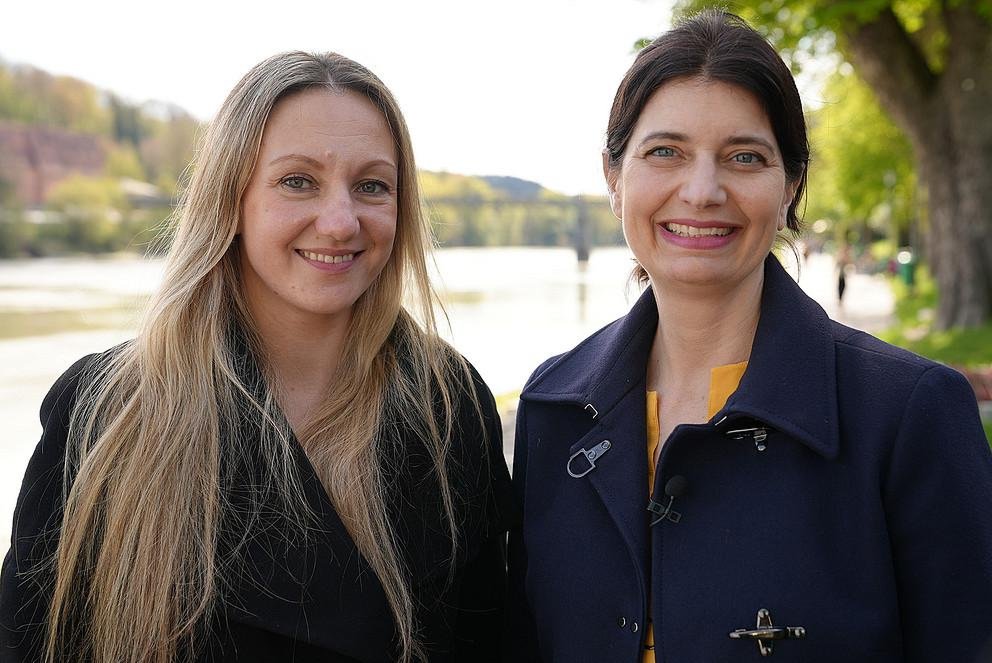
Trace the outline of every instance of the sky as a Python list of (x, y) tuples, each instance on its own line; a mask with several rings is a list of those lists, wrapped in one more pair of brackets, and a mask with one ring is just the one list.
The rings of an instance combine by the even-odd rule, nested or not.
[(5, 2), (0, 23), (0, 58), (9, 63), (30, 64), (55, 74), (75, 76), (135, 102), (154, 100), (176, 103), (201, 120), (210, 120), (235, 82), (253, 65), (272, 54), (285, 50), (336, 51), (369, 67), (393, 90), (408, 121), (419, 168), (474, 175), (508, 175), (530, 180), (567, 195), (582, 193), (605, 195), (600, 156), (609, 110), (616, 88), (633, 59), (633, 44), (638, 38), (656, 36), (670, 25), (672, 0), (504, 0), (486, 3), (469, 0), (290, 1), (254, 2), (172, 0), (152, 6), (142, 0)]

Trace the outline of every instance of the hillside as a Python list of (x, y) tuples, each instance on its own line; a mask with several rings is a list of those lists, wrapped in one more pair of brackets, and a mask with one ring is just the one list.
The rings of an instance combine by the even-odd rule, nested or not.
[[(145, 249), (169, 213), (180, 187), (180, 178), (194, 154), (194, 140), (203, 127), (183, 109), (165, 102), (134, 103), (75, 78), (54, 75), (30, 66), (0, 62), (0, 257)], [(590, 215), (595, 243), (615, 243), (621, 237), (600, 199), (573, 199), (549, 190), (534, 182), (507, 176), (478, 177), (421, 170), (419, 178), (429, 216), (441, 245), (568, 245), (574, 241), (576, 218)]]

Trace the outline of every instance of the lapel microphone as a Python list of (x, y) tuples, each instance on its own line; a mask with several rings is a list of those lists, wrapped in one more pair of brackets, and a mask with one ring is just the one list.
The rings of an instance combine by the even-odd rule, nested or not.
[(669, 520), (670, 522), (677, 523), (681, 520), (681, 514), (672, 508), (675, 498), (683, 496), (686, 492), (688, 487), (688, 482), (683, 475), (675, 475), (668, 480), (665, 485), (664, 490), (665, 495), (668, 499), (666, 504), (659, 503), (650, 498), (646, 509), (657, 516), (650, 524), (651, 528), (663, 520)]

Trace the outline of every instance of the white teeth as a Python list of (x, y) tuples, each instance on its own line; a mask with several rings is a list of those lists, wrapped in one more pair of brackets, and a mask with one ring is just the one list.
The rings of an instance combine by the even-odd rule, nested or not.
[(310, 252), (311, 251), (299, 251), (301, 255), (310, 260), (326, 263), (341, 263), (353, 261), (355, 255), (354, 253), (342, 255), (328, 255)]
[(703, 228), (692, 226), (673, 223), (667, 223), (663, 226), (668, 230), (680, 236), (687, 237), (718, 236), (724, 236), (728, 235), (732, 232), (732, 228), (726, 227), (705, 227)]

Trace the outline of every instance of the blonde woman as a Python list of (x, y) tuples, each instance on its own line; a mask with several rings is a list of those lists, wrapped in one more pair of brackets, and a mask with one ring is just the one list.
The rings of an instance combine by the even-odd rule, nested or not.
[(507, 476), (494, 400), (480, 378), (436, 333), (426, 262), (430, 235), (419, 204), (415, 167), (407, 129), (393, 96), (370, 71), (341, 55), (277, 54), (256, 66), (234, 88), (204, 138), (180, 212), (162, 284), (134, 341), (76, 362), (56, 383), (42, 405), (43, 436), (28, 468), (15, 515), (11, 550), (4, 564), (0, 600), (0, 660), (124, 662), (209, 661), (478, 661), (498, 658), (502, 616)]

